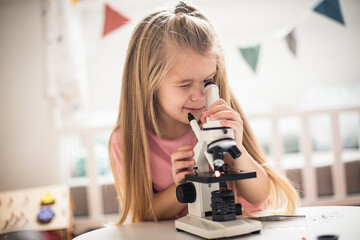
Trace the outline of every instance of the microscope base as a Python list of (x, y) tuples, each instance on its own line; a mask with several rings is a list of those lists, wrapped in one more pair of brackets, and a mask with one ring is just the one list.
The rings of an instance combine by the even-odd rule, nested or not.
[(221, 222), (219, 221), (212, 221), (211, 217), (202, 218), (190, 215), (187, 215), (175, 221), (175, 226), (177, 230), (181, 230), (208, 239), (220, 238), (236, 236), (256, 232), (260, 232), (261, 228), (261, 222), (249, 219), (244, 219), (238, 218), (234, 220)]

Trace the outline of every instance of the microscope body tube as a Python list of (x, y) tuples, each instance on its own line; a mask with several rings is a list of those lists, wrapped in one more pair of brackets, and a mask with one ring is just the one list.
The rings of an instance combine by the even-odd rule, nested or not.
[(207, 82), (205, 86), (204, 92), (206, 99), (206, 109), (208, 109), (213, 103), (219, 99), (219, 90), (217, 85), (213, 82)]

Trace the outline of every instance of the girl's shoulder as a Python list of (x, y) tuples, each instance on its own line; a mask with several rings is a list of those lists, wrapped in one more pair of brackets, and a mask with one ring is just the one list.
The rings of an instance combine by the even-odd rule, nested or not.
[(115, 128), (112, 132), (110, 138), (110, 146), (115, 145), (119, 146), (119, 145), (122, 141), (122, 139), (121, 132), (119, 128)]
[[(197, 141), (197, 140), (193, 133), (191, 129), (184, 135), (176, 139), (165, 139), (161, 138), (154, 133), (151, 129), (147, 127), (146, 130), (146, 134), (148, 142), (151, 148), (152, 147), (157, 146), (161, 146), (161, 148), (169, 148), (171, 151), (173, 148), (177, 148), (176, 149), (180, 146), (187, 145), (195, 145)], [(111, 134), (110, 141), (109, 146), (110, 144), (110, 148), (121, 148), (122, 141), (122, 133), (120, 128), (115, 128)]]
[(185, 143), (191, 141), (189, 142), (194, 142), (191, 140), (196, 139), (191, 129), (184, 134), (184, 135), (174, 139), (170, 139), (162, 138), (156, 135), (151, 129), (147, 128), (146, 130), (147, 136), (150, 141), (153, 141), (158, 142), (164, 144), (176, 144), (174, 145)]

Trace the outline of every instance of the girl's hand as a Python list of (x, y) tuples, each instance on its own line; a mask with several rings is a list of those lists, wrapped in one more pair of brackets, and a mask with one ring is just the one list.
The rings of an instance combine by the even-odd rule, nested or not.
[(193, 173), (193, 170), (188, 168), (192, 168), (195, 164), (195, 160), (194, 160), (190, 158), (194, 156), (193, 148), (194, 146), (189, 145), (187, 146), (183, 146), (179, 148), (177, 152), (176, 152), (171, 155), (172, 169), (172, 173), (175, 184), (178, 185), (185, 183), (185, 175)]
[(210, 106), (207, 110), (203, 112), (201, 119), (202, 123), (205, 123), (208, 116), (212, 120), (221, 120), (220, 122), (222, 126), (232, 128), (234, 131), (234, 139), (237, 143), (238, 147), (242, 146), (243, 132), (243, 122), (239, 113), (232, 109), (223, 99), (219, 99)]

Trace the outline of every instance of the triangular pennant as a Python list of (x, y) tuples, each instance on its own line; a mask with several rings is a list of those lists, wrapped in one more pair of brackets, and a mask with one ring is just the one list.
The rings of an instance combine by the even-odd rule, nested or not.
[(313, 10), (330, 18), (344, 25), (345, 25), (343, 17), (341, 11), (340, 5), (338, 0), (324, 0), (316, 6)]
[(72, 4), (75, 4), (81, 0), (70, 0)]
[(260, 50), (260, 45), (258, 45), (254, 47), (243, 48), (239, 48), (240, 51), (245, 61), (247, 62), (254, 72), (256, 72), (256, 70), (258, 59), (259, 54)]
[(285, 38), (285, 39), (290, 50), (293, 54), (295, 57), (296, 55), (296, 39), (295, 34), (293, 29), (292, 31), (287, 34)]
[(105, 13), (105, 21), (104, 26), (103, 37), (109, 33), (113, 31), (127, 23), (129, 20), (129, 19), (115, 10), (107, 4), (104, 5), (106, 6)]

